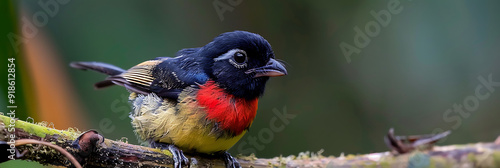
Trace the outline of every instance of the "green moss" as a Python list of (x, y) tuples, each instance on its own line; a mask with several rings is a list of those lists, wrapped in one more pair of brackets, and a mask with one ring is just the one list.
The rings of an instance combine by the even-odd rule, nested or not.
[(155, 148), (150, 151), (152, 151), (165, 154), (166, 155), (172, 157), (172, 153), (168, 150), (164, 150), (157, 148)]
[(496, 167), (500, 167), (500, 152), (494, 152), (492, 155), (494, 162), (494, 166)]
[(408, 163), (408, 167), (410, 168), (414, 168), (429, 167), (430, 165), (430, 156), (424, 153), (418, 152), (418, 151), (414, 153), (410, 156)]
[(349, 154), (346, 156), (344, 157), (349, 160), (350, 159), (352, 159), (356, 158), (356, 155), (350, 154)]
[(371, 164), (367, 164), (365, 165), (364, 163), (362, 167), (369, 168), (376, 168), (377, 166), (377, 164), (375, 163), (369, 163)]
[(385, 161), (381, 161), (380, 163), (380, 167), (385, 168), (390, 168), (391, 166), (391, 164), (389, 162)]
[[(34, 124), (19, 120), (14, 121), (14, 128), (15, 128), (21, 129), (31, 134), (35, 135), (39, 137), (45, 138), (46, 135), (60, 135), (65, 137), (65, 138), (73, 140), (77, 138), (79, 134), (77, 133), (79, 132), (72, 130), (74, 129), (70, 129), (70, 131), (66, 131), (49, 128), (35, 124)], [(11, 118), (3, 115), (0, 115), (0, 120), (7, 126), (5, 127), (9, 127), (11, 120)]]
[(477, 159), (475, 155), (473, 153), (469, 153), (467, 156), (467, 160), (472, 163), (475, 163)]
[(246, 156), (239, 154), (236, 156), (236, 158), (244, 160), (253, 161), (258, 159), (255, 155), (254, 153), (249, 154), (251, 155)]
[(430, 166), (428, 167), (433, 168), (437, 168), (448, 167), (452, 167), (453, 160), (448, 159), (444, 157), (436, 156), (432, 156), (430, 162)]

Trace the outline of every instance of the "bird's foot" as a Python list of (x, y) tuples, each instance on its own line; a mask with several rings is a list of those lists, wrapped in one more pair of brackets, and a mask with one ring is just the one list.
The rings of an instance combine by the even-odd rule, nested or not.
[(174, 167), (177, 168), (182, 168), (182, 164), (188, 165), (189, 167), (189, 159), (183, 154), (182, 150), (178, 149), (175, 145), (168, 145), (168, 148), (169, 150), (172, 154), (174, 162)]
[(152, 147), (164, 149), (168, 149), (172, 154), (172, 158), (174, 162), (174, 168), (182, 168), (183, 165), (187, 165), (189, 168), (189, 159), (183, 154), (182, 150), (178, 149), (175, 145), (162, 143), (154, 142), (150, 143), (151, 147)]
[(226, 168), (241, 168), (241, 166), (239, 162), (233, 157), (232, 157), (230, 153), (226, 152), (223, 153), (224, 160), (226, 164)]

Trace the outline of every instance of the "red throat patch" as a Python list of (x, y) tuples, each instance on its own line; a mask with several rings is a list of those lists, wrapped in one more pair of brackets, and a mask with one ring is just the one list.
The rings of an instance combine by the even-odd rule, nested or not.
[(251, 100), (247, 100), (243, 98), (237, 98), (227, 93), (221, 88), (216, 85), (213, 81), (209, 81), (199, 87), (200, 89), (197, 94), (197, 100), (200, 106), (207, 108), (207, 118), (218, 122), (221, 129), (228, 130), (238, 135), (242, 133), (245, 129), (249, 127), (255, 117), (258, 105), (258, 99)]

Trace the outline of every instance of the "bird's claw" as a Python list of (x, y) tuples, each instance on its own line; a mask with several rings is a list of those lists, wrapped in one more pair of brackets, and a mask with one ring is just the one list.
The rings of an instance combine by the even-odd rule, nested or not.
[(150, 145), (152, 147), (164, 149), (168, 149), (172, 154), (172, 158), (174, 162), (174, 168), (182, 168), (183, 165), (187, 165), (189, 168), (189, 159), (183, 154), (182, 150), (178, 149), (175, 145), (170, 144), (166, 144), (157, 142), (151, 142)]
[(233, 157), (232, 157), (230, 153), (226, 152), (223, 155), (225, 163), (226, 163), (226, 168), (241, 168), (241, 166), (239, 162)]
[(172, 157), (174, 161), (174, 167), (177, 168), (182, 168), (182, 164), (190, 166), (189, 165), (189, 159), (183, 154), (182, 150), (178, 149), (175, 145), (168, 145), (168, 150), (172, 153)]

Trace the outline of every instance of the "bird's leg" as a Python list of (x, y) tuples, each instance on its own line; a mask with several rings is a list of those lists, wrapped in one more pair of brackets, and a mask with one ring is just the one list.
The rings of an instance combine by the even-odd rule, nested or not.
[(182, 164), (190, 166), (189, 165), (189, 159), (183, 154), (182, 150), (178, 149), (175, 145), (156, 142), (151, 142), (150, 145), (151, 147), (163, 149), (168, 149), (172, 154), (172, 158), (174, 161), (174, 167), (177, 168), (182, 168)]
[(168, 149), (172, 154), (174, 162), (174, 167), (177, 168), (182, 168), (182, 164), (184, 163), (184, 164), (189, 166), (189, 159), (183, 154), (182, 150), (180, 150), (174, 145), (170, 144), (166, 146), (168, 147)]
[(226, 164), (226, 168), (241, 168), (241, 166), (239, 162), (233, 157), (232, 157), (230, 153), (226, 152), (224, 152), (223, 155), (224, 160)]

